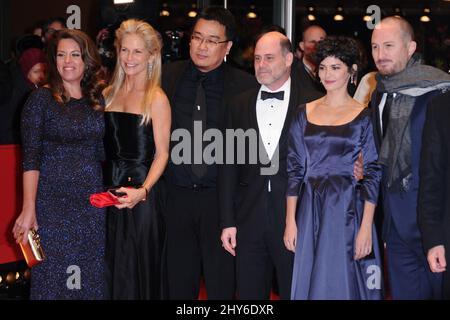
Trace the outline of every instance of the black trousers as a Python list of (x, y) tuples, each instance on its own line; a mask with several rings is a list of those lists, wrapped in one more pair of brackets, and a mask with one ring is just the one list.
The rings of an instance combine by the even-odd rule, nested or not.
[(268, 193), (265, 206), (265, 210), (255, 213), (244, 225), (238, 226), (237, 237), (236, 260), (237, 293), (238, 299), (247, 300), (265, 300), (269, 299), (273, 281), (272, 280), (275, 271), (280, 299), (286, 300), (290, 300), (292, 277), (294, 254), (286, 249), (283, 239), (285, 228), (285, 212), (277, 212), (276, 207), (284, 207), (282, 206), (274, 206), (274, 199), (272, 194)]
[(443, 274), (443, 299), (448, 300), (450, 300), (450, 272), (447, 267), (447, 269)]
[(235, 293), (234, 257), (222, 248), (220, 239), (221, 231), (219, 227), (218, 197), (216, 188), (198, 189), (186, 188), (168, 184), (167, 190), (168, 194), (166, 215), (167, 229), (167, 256), (169, 299), (183, 300), (188, 299), (198, 299), (200, 279), (203, 272), (208, 299), (234, 299)]

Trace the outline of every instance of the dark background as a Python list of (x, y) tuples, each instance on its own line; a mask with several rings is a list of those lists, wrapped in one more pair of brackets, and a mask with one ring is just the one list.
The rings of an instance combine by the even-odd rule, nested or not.
[[(182, 38), (187, 39), (186, 33), (191, 29), (194, 19), (187, 16), (188, 10), (200, 8), (206, 4), (223, 5), (223, 0), (156, 0), (135, 0), (132, 5), (124, 6), (113, 5), (113, 0), (42, 0), (38, 1), (26, 0), (0, 0), (0, 59), (8, 60), (16, 39), (25, 33), (30, 32), (32, 26), (38, 22), (56, 16), (67, 18), (66, 9), (69, 5), (76, 4), (81, 8), (81, 21), (82, 29), (95, 39), (97, 32), (102, 28), (126, 18), (133, 17), (145, 19), (164, 35), (167, 30), (181, 32)], [(450, 12), (450, 1), (442, 0), (344, 0), (340, 1), (334, 0), (296, 0), (295, 5), (295, 13), (293, 41), (295, 46), (301, 38), (301, 32), (309, 23), (306, 18), (308, 5), (314, 4), (317, 20), (314, 22), (324, 27), (329, 34), (338, 34), (354, 36), (369, 50), (371, 30), (367, 29), (366, 24), (362, 19), (368, 5), (375, 4), (380, 6), (383, 16), (395, 14), (395, 8), (399, 8), (402, 15), (411, 22), (415, 30), (419, 48), (427, 63), (448, 71), (450, 58), (450, 32), (449, 28)], [(252, 57), (250, 48), (254, 37), (261, 29), (265, 25), (279, 22), (278, 0), (228, 0), (228, 7), (235, 15), (239, 26), (237, 39), (230, 57), (237, 65), (247, 68)], [(334, 22), (333, 16), (339, 3), (344, 7), (345, 20), (341, 22)], [(431, 9), (431, 22), (422, 24), (419, 20), (426, 5)], [(185, 58), (187, 54), (187, 41), (181, 41), (176, 58)], [(257, 19), (249, 19), (245, 16), (250, 10), (257, 14)], [(169, 11), (171, 16), (161, 18), (160, 13), (162, 9)]]

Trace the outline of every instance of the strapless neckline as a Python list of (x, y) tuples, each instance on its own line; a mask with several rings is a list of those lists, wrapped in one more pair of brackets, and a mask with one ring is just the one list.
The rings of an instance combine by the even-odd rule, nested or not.
[(141, 114), (133, 113), (129, 112), (119, 111), (105, 111), (105, 114), (112, 114), (127, 115), (140, 117), (144, 116)]

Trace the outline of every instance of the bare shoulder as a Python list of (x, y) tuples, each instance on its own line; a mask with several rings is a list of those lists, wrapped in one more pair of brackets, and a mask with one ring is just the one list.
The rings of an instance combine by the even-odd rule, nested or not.
[(109, 94), (112, 88), (112, 86), (108, 85), (110, 86), (108, 86), (102, 91), (102, 95), (105, 97)]
[(349, 107), (353, 112), (358, 113), (359, 113), (367, 107), (363, 104), (362, 104), (358, 101), (354, 99), (352, 99), (352, 102)]
[(170, 106), (169, 101), (165, 93), (161, 88), (157, 88), (154, 93), (153, 99), (151, 105), (151, 107), (152, 111), (163, 112), (171, 111), (170, 110)]
[(357, 119), (368, 115), (370, 111), (369, 110), (366, 106), (362, 104), (355, 100), (354, 99), (350, 105), (349, 112), (349, 118), (355, 120)]
[(169, 105), (169, 101), (167, 96), (163, 90), (159, 87), (155, 89), (155, 91), (153, 99), (153, 104), (156, 105)]
[(308, 113), (314, 110), (318, 105), (322, 103), (323, 99), (323, 97), (320, 98), (315, 100), (314, 100), (305, 104), (305, 108), (307, 113)]

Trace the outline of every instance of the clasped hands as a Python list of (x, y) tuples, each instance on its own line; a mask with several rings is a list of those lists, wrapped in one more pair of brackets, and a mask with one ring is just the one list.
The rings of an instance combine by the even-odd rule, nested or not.
[(146, 200), (147, 194), (146, 189), (143, 187), (137, 188), (121, 187), (117, 189), (114, 189), (116, 193), (121, 193), (124, 195), (118, 196), (110, 192), (116, 198), (121, 203), (114, 206), (119, 209), (123, 209), (126, 208), (131, 209), (140, 202)]

